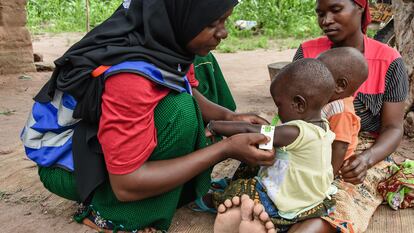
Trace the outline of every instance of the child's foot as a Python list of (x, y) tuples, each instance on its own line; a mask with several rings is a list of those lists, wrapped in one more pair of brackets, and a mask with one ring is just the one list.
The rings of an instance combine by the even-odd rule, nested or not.
[(239, 228), (239, 233), (247, 233), (251, 232), (264, 233), (276, 233), (274, 226), (270, 219), (268, 214), (264, 210), (263, 205), (259, 204), (255, 204), (253, 200), (250, 199), (247, 195), (243, 195), (241, 203), (241, 217), (242, 219)]
[(223, 204), (219, 205), (218, 210), (217, 208), (218, 213), (214, 224), (214, 233), (237, 233), (241, 222), (240, 198), (241, 197), (237, 197), (237, 196), (232, 198), (232, 200), (226, 200)]

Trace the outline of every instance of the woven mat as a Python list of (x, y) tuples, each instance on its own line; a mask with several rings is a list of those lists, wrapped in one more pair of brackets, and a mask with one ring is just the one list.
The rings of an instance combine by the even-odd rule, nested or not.
[[(414, 209), (410, 209), (395, 211), (384, 205), (378, 208), (370, 222), (370, 224), (366, 233), (377, 233), (381, 232), (388, 233), (414, 233)], [(181, 208), (175, 215), (169, 232), (174, 233), (208, 233), (213, 232), (214, 215), (205, 213), (195, 213), (186, 208)]]
[(208, 233), (213, 232), (213, 227), (215, 215), (207, 213), (202, 213), (194, 212), (185, 207), (183, 207), (177, 211), (173, 219), (169, 232), (172, 233)]

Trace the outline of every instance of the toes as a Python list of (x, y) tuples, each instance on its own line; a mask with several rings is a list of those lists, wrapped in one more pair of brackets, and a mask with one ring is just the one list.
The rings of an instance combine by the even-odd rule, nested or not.
[(240, 205), (240, 197), (236, 196), (232, 198), (232, 203), (235, 207), (236, 206)]
[(259, 204), (256, 204), (254, 207), (253, 212), (254, 210), (254, 217), (258, 218), (264, 211), (264, 209), (263, 205)]
[(259, 217), (259, 218), (262, 222), (266, 222), (270, 220), (269, 217), (270, 216), (266, 213), (268, 212), (262, 211), (258, 217)]
[(224, 203), (225, 207), (230, 208), (231, 208), (233, 204), (231, 200), (228, 199), (224, 201)]
[(269, 233), (270, 233), (270, 230), (274, 229), (273, 230), (275, 229), (273, 228), (275, 228), (273, 223), (271, 221), (267, 221), (265, 225), (265, 227), (268, 231), (269, 230)]
[(267, 230), (271, 230), (274, 229), (274, 225), (271, 221), (269, 216), (267, 212), (265, 212), (264, 207), (264, 206), (260, 204), (256, 204), (253, 211), (254, 213), (254, 218), (259, 220), (264, 223), (264, 225)]
[(154, 228), (146, 228), (143, 230), (138, 231), (138, 233), (148, 233), (152, 232), (152, 229)]
[(253, 220), (253, 212), (254, 204), (253, 200), (252, 200), (246, 195), (247, 197), (246, 199), (243, 195), (242, 197), (241, 210), (241, 214), (242, 220), (249, 221)]
[(224, 213), (227, 209), (225, 205), (224, 204), (220, 204), (217, 210), (219, 214), (220, 213)]
[(267, 230), (269, 231), (266, 233), (277, 233), (276, 229), (272, 228), (274, 229)]
[(244, 194), (241, 196), (241, 202), (242, 202), (247, 199), (251, 199), (250, 198), (248, 195)]

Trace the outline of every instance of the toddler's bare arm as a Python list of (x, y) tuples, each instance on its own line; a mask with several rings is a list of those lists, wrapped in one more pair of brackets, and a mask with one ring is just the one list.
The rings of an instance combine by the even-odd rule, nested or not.
[(334, 175), (337, 175), (338, 172), (342, 166), (344, 161), (345, 155), (347, 151), (349, 144), (349, 143), (344, 142), (336, 140), (335, 140), (332, 145), (332, 158), (331, 162), (333, 169)]
[[(244, 133), (260, 133), (261, 125), (257, 124), (251, 124), (246, 122), (230, 121), (213, 121), (209, 123), (209, 128), (216, 134), (228, 137), (235, 134)], [(299, 129), (295, 126), (284, 125), (278, 126), (275, 129), (273, 145), (276, 147), (286, 146), (294, 142), (299, 135)]]

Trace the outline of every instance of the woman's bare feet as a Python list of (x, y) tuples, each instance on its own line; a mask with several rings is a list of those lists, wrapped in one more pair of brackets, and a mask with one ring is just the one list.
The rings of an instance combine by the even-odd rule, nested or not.
[(271, 221), (269, 216), (264, 210), (263, 205), (259, 204), (255, 204), (253, 200), (252, 200), (247, 196), (242, 196), (241, 211), (241, 217), (242, 219), (239, 228), (239, 233), (247, 233), (251, 232), (264, 233), (276, 233), (274, 225)]
[(241, 222), (240, 198), (240, 197), (236, 197), (238, 196), (232, 198), (232, 200), (227, 200), (217, 208), (218, 213), (214, 224), (214, 233), (237, 233)]
[(218, 207), (218, 214), (215, 221), (214, 228), (214, 233), (248, 233), (252, 232), (263, 233), (276, 233), (276, 231), (273, 224), (270, 220), (268, 214), (264, 211), (264, 207), (260, 204), (255, 204), (247, 195), (243, 195), (241, 198), (235, 197), (231, 200), (226, 200), (223, 204)]

